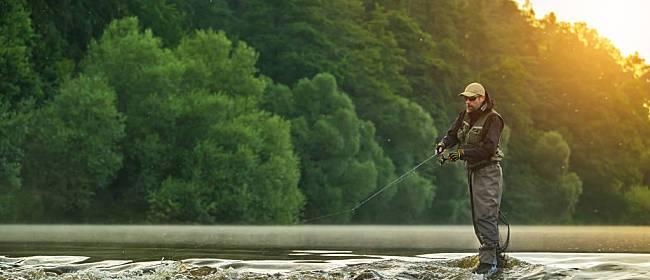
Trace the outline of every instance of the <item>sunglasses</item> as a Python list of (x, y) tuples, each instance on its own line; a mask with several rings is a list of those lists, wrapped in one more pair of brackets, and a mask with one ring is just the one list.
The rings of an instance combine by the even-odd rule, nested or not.
[(475, 101), (478, 97), (479, 96), (474, 96), (470, 97), (464, 96), (464, 100)]

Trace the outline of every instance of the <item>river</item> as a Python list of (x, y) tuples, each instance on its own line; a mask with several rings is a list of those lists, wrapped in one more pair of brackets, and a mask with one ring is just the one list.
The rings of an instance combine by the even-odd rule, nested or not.
[[(0, 279), (356, 279), (481, 279), (469, 272), (477, 261), (474, 251), (477, 246), (471, 226), (147, 226), (73, 225), (0, 225)], [(650, 279), (650, 227), (513, 226), (507, 266), (491, 279)]]

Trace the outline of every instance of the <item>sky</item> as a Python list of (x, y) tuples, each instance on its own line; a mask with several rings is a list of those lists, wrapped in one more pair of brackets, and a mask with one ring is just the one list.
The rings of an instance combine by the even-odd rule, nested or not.
[[(626, 56), (638, 51), (641, 57), (646, 59), (646, 64), (650, 59), (650, 0), (530, 0), (536, 17), (541, 18), (554, 11), (558, 21), (571, 22), (585, 22), (588, 26), (597, 30), (600, 35), (607, 38)], [(521, 4), (526, 0), (515, 0)]]

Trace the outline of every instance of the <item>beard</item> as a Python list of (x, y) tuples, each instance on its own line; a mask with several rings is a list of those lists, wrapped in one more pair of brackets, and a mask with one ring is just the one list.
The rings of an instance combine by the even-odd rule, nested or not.
[(482, 102), (475, 105), (466, 105), (466, 111), (467, 113), (471, 113), (474, 112), (479, 111), (479, 108), (485, 103), (483, 102)]

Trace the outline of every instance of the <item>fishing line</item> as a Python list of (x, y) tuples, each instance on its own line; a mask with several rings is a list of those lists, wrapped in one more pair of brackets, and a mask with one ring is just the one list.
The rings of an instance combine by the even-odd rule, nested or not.
[[(418, 168), (427, 162), (436, 157), (440, 156), (439, 162), (442, 166), (449, 158), (444, 156), (442, 153), (435, 153), (429, 157), (412, 168), (406, 172), (396, 179), (386, 185), (359, 203), (354, 207), (350, 209), (332, 213), (326, 215), (320, 216), (314, 218), (303, 220), (303, 223), (314, 221), (330, 217), (341, 215), (347, 213), (354, 213), (354, 211), (362, 206), (385, 190), (393, 185), (403, 181), (406, 177), (412, 173)], [(507, 219), (503, 213), (500, 210), (498, 214), (499, 215), (498, 220), (507, 227), (507, 232), (506, 239), (503, 245), (499, 244), (498, 245), (500, 253), (505, 253), (509, 245), (510, 237), (510, 225)]]
[(504, 243), (504, 245), (499, 245), (500, 247), (501, 252), (505, 253), (506, 252), (509, 245), (510, 239), (510, 225), (504, 213), (499, 210), (499, 221), (504, 225), (507, 227), (507, 232), (506, 239)]
[(388, 188), (395, 184), (396, 184), (402, 181), (409, 175), (422, 165), (439, 155), (441, 155), (437, 153), (429, 157), (412, 168), (406, 172), (396, 179), (386, 185), (365, 199), (359, 203), (354, 207), (350, 209), (332, 213), (314, 218), (303, 220), (303, 223), (309, 222), (322, 219), (347, 213), (352, 213), (356, 210)]

